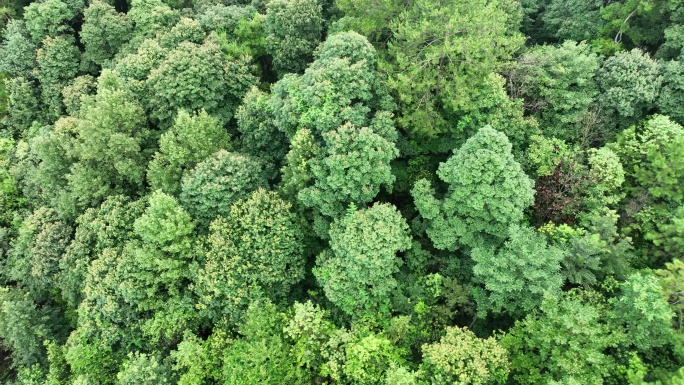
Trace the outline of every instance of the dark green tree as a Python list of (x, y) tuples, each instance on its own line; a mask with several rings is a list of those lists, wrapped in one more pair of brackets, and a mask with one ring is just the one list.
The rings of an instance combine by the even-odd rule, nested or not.
[(274, 70), (280, 74), (302, 72), (313, 58), (313, 52), (320, 42), (323, 24), (323, 20), (321, 16), (322, 7), (320, 2), (316, 0), (274, 0), (267, 3), (266, 24), (266, 42), (267, 52), (272, 55)]
[(245, 198), (253, 191), (260, 187), (268, 187), (267, 181), (262, 173), (262, 165), (258, 160), (236, 153), (231, 153), (224, 150), (220, 150), (199, 164), (192, 170), (187, 172), (183, 178), (181, 186), (180, 200), (189, 212), (203, 225), (207, 225), (219, 215), (225, 217), (229, 215), (231, 205), (238, 200)]

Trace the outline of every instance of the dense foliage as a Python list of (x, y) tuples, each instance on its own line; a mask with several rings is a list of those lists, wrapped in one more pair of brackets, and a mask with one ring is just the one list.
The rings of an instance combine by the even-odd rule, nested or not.
[(0, 385), (201, 385), (290, 384), (313, 385), (590, 384), (671, 385), (684, 383), (684, 0), (0, 0)]

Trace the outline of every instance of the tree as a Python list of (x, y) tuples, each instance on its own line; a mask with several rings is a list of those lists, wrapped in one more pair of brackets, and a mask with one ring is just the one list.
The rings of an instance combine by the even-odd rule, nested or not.
[(395, 106), (387, 94), (377, 73), (377, 59), (375, 50), (365, 38), (353, 31), (331, 35), (314, 53), (315, 59), (302, 76), (287, 75), (274, 85), (271, 100), (271, 109), (274, 113), (274, 124), (290, 138), (301, 127), (310, 128), (315, 136), (336, 129), (348, 121), (358, 127), (368, 127), (373, 117), (380, 111), (391, 111)]
[(544, 236), (532, 229), (513, 225), (509, 229), (509, 238), (498, 251), (486, 248), (475, 247), (470, 254), (475, 264), (473, 271), (475, 281), (483, 283), (488, 296), (481, 291), (477, 292), (478, 311), (485, 315), (488, 311), (495, 313), (504, 311), (514, 316), (528, 313), (541, 305), (545, 295), (559, 295), (563, 282), (560, 272), (560, 264), (564, 257), (563, 251), (553, 246), (548, 246)]
[(147, 203), (144, 199), (135, 201), (121, 195), (115, 195), (107, 198), (99, 207), (88, 209), (75, 220), (77, 226), (73, 238), (60, 258), (59, 265), (60, 272), (57, 285), (61, 292), (62, 297), (70, 307), (76, 309), (84, 297), (85, 282), (89, 265), (106, 249), (121, 250), (125, 244), (134, 238), (133, 227), (134, 221), (143, 214)]
[(285, 318), (271, 302), (252, 302), (246, 312), (245, 317), (237, 331), (243, 336), (225, 350), (224, 354), (223, 371), (223, 384), (232, 385), (255, 383), (271, 385), (284, 384), (304, 385), (311, 382), (306, 373), (297, 364), (295, 358), (285, 340), (283, 330), (285, 323)]
[(26, 137), (33, 122), (40, 119), (42, 114), (40, 108), (39, 100), (35, 92), (35, 85), (26, 78), (18, 77), (7, 80), (6, 84), (8, 93), (7, 115), (3, 119), (3, 124), (8, 131), (5, 136), (14, 137), (12, 138)]
[(235, 323), (239, 321), (250, 302), (264, 297), (276, 301), (287, 298), (290, 289), (304, 277), (304, 265), (302, 235), (296, 216), (291, 211), (291, 205), (280, 198), (276, 193), (258, 189), (243, 200), (238, 200), (230, 206), (230, 211), (212, 222), (207, 240), (206, 264), (198, 274), (194, 287), (199, 299), (198, 307), (211, 321), (217, 321), (224, 317)]
[(161, 0), (131, 0), (130, 4), (130, 8), (127, 15), (134, 23), (135, 27), (135, 37), (144, 38), (154, 38), (158, 33), (169, 29), (175, 25), (180, 19), (180, 12), (172, 9)]
[(574, 292), (567, 293), (561, 298), (547, 297), (538, 311), (527, 315), (525, 319), (516, 322), (514, 327), (503, 337), (501, 343), (509, 351), (511, 364), (511, 377), (520, 384), (531, 384), (548, 383), (554, 381), (563, 381), (567, 383), (602, 384), (609, 373), (615, 358), (605, 353), (609, 347), (614, 346), (622, 339), (621, 332), (605, 322), (606, 308), (600, 299), (592, 299), (590, 293)]
[(4, 268), (4, 273), (10, 281), (14, 282), (38, 299), (48, 299), (56, 283), (59, 272), (59, 260), (67, 247), (72, 233), (72, 227), (60, 220), (55, 211), (46, 207), (42, 207), (37, 209), (23, 221), (17, 235), (12, 245), (12, 250)]
[(313, 52), (320, 42), (323, 23), (321, 16), (321, 3), (315, 0), (274, 0), (267, 3), (266, 24), (266, 44), (267, 50), (273, 57), (274, 70), (280, 74), (291, 72), (298, 73), (304, 70), (313, 57)]
[(673, 311), (676, 315), (676, 328), (681, 331), (684, 320), (684, 302), (682, 299), (684, 296), (684, 263), (679, 259), (675, 259), (670, 263), (665, 264), (666, 269), (657, 270), (656, 273), (659, 277), (661, 288), (661, 295), (668, 303)]
[(45, 354), (42, 340), (52, 334), (46, 324), (49, 319), (45, 310), (37, 308), (30, 295), (20, 289), (4, 287), (0, 287), (0, 337), (4, 347), (11, 349), (11, 366), (15, 368), (27, 368), (38, 363), (44, 363)]
[(684, 61), (674, 61), (659, 62), (663, 79), (662, 87), (656, 103), (657, 107), (660, 112), (680, 124), (684, 124), (684, 111), (681, 107), (684, 96)]
[(624, 325), (627, 336), (627, 344), (635, 346), (639, 350), (645, 350), (663, 345), (671, 342), (673, 313), (665, 299), (660, 295), (661, 289), (657, 276), (637, 272), (629, 277), (621, 286), (621, 296), (611, 299), (614, 309), (616, 321), (619, 325)]
[(404, 251), (411, 247), (407, 224), (395, 207), (389, 204), (375, 204), (370, 208), (357, 211), (351, 206), (346, 215), (331, 225), (330, 232), (330, 248), (319, 255), (313, 272), (324, 291), (328, 299), (349, 315), (360, 315), (365, 311), (369, 312), (387, 310), (389, 295), (396, 285), (393, 275), (397, 272), (400, 264), (396, 256), (397, 252)]
[(362, 205), (372, 201), (384, 184), (389, 191), (395, 179), (391, 172), (390, 161), (398, 156), (398, 151), (392, 142), (379, 135), (371, 128), (366, 127), (358, 128), (348, 123), (335, 130), (324, 133), (325, 148), (322, 154), (318, 155), (310, 164), (314, 185), (299, 191), (298, 198), (305, 206), (314, 207), (324, 215), (329, 217), (336, 218), (340, 217), (349, 204)]
[(415, 136), (431, 136), (452, 131), (448, 124), (449, 117), (468, 106), (472, 98), (476, 96), (489, 74), (500, 69), (523, 44), (524, 38), (515, 31), (519, 22), (513, 10), (508, 14), (507, 4), (502, 1), (485, 2), (480, 0), (459, 1), (419, 0), (399, 15), (392, 23), (393, 39), (388, 43), (391, 60), (386, 69), (389, 75), (388, 85), (398, 94), (402, 114), (397, 122)]
[(616, 115), (618, 125), (624, 127), (638, 122), (653, 105), (658, 95), (662, 78), (659, 71), (657, 62), (651, 59), (648, 54), (636, 49), (628, 51), (619, 52), (605, 60), (597, 75), (600, 93), (598, 101), (604, 113)]
[(53, 38), (48, 36), (42, 41), (42, 46), (37, 52), (37, 58), (38, 68), (37, 77), (41, 86), (41, 93), (42, 99), (48, 109), (48, 115), (53, 121), (63, 114), (64, 108), (62, 101), (62, 89), (77, 75), (80, 58), (80, 52), (77, 46), (74, 38), (70, 35), (64, 35)]
[(122, 80), (109, 70), (103, 72), (98, 81), (98, 91), (94, 97), (85, 99), (80, 112), (81, 117), (78, 121), (73, 155), (78, 161), (71, 166), (67, 179), (66, 203), (59, 210), (67, 216), (79, 213), (89, 207), (96, 207), (108, 196), (118, 194), (133, 196), (142, 189), (149, 152), (149, 144), (151, 133), (147, 128), (144, 112), (134, 97), (123, 87)]
[(551, 0), (545, 8), (541, 18), (543, 22), (543, 28), (549, 35), (560, 41), (574, 40), (575, 41), (590, 41), (596, 37), (603, 24), (600, 11), (603, 1), (599, 0), (583, 1), (585, 0)]
[(437, 172), (439, 178), (449, 186), (446, 194), (442, 200), (435, 198), (429, 182), (424, 179), (418, 181), (411, 192), (417, 209), (427, 223), (427, 233), (436, 248), (454, 250), (463, 246), (474, 247), (485, 242), (500, 243), (507, 237), (509, 225), (519, 223), (523, 218), (523, 210), (532, 204), (534, 195), (532, 182), (524, 173), (511, 154), (511, 145), (504, 134), (486, 126), (472, 137), (445, 162), (441, 163)]
[(499, 383), (504, 383), (508, 376), (508, 362), (506, 350), (492, 337), (481, 339), (467, 328), (447, 327), (446, 335), (442, 337), (438, 343), (422, 345), (423, 357), (423, 363), (421, 367), (425, 377), (431, 384), (438, 385), (456, 384), (461, 385), (471, 384), (476, 385)]
[(32, 41), (24, 22), (24, 21), (15, 19), (9, 21), (6, 27), (2, 44), (0, 46), (0, 70), (7, 72), (12, 78), (21, 77), (28, 77), (32, 69), (36, 67), (35, 56), (36, 44)]
[(525, 108), (539, 118), (544, 135), (568, 141), (578, 140), (586, 116), (593, 105), (598, 92), (594, 77), (599, 67), (599, 57), (593, 53), (587, 44), (568, 41), (559, 46), (535, 46), (518, 59), (517, 67), (509, 74), (512, 94), (525, 99)]
[(159, 140), (159, 150), (148, 165), (147, 178), (152, 189), (159, 189), (170, 195), (178, 195), (181, 190), (181, 179), (184, 173), (190, 170), (198, 163), (206, 159), (213, 153), (222, 149), (230, 149), (231, 145), (229, 134), (217, 121), (203, 110), (197, 114), (192, 114), (180, 109), (171, 128), (162, 134)]
[(92, 97), (96, 91), (97, 83), (91, 75), (83, 75), (75, 78), (66, 86), (62, 90), (62, 100), (67, 113), (72, 116), (78, 116), (82, 103), (82, 99), (84, 96), (88, 96)]
[(131, 39), (134, 27), (133, 23), (125, 14), (117, 13), (113, 7), (100, 0), (94, 0), (84, 12), (84, 22), (80, 32), (81, 40), (85, 47), (85, 51), (83, 57), (84, 62), (94, 64), (99, 67), (102, 66), (114, 57), (124, 43)]
[(72, 28), (67, 24), (76, 14), (79, 10), (71, 9), (67, 3), (60, 0), (47, 0), (42, 2), (33, 2), (24, 9), (24, 19), (26, 23), (26, 27), (35, 45), (39, 44), (48, 36), (55, 38), (63, 34), (73, 32)]
[(133, 385), (138, 384), (142, 385), (165, 384), (171, 383), (170, 368), (166, 365), (159, 362), (160, 360), (156, 357), (136, 352), (136, 353), (129, 353), (128, 358), (123, 364), (121, 369), (117, 375), (117, 385)]
[(241, 106), (237, 109), (236, 116), (238, 130), (241, 134), (238, 143), (241, 152), (263, 160), (265, 172), (269, 180), (275, 179), (283, 163), (288, 150), (288, 143), (295, 140), (289, 138), (275, 126), (270, 103), (270, 96), (264, 92), (255, 87), (246, 93)]
[(203, 110), (224, 124), (231, 118), (246, 92), (251, 88), (256, 79), (250, 72), (248, 57), (230, 58), (224, 55), (214, 35), (210, 35), (204, 43), (200, 45), (184, 41), (168, 54), (150, 74), (146, 81), (148, 89), (148, 110), (153, 121), (164, 127), (170, 127), (179, 108), (192, 112)]
[(203, 225), (207, 225), (218, 215), (225, 217), (229, 215), (231, 205), (238, 200), (245, 198), (253, 191), (260, 187), (267, 187), (268, 185), (262, 173), (262, 167), (260, 162), (250, 157), (236, 153), (231, 153), (220, 149), (183, 176), (181, 187), (180, 200), (189, 212)]

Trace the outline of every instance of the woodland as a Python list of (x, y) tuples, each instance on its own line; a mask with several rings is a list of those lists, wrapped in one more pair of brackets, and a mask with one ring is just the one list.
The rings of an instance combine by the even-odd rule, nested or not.
[(684, 0), (0, 0), (0, 315), (0, 384), (7, 385), (346, 385), (483, 385), (487, 384), (610, 385), (684, 385)]

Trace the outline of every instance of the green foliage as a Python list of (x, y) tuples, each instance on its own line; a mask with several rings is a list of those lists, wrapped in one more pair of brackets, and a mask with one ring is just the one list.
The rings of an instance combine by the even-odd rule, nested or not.
[(29, 130), (33, 122), (39, 118), (40, 114), (39, 101), (35, 91), (34, 84), (27, 79), (20, 77), (7, 79), (6, 84), (8, 94), (7, 113), (2, 122), (8, 131), (2, 137), (13, 137), (15, 138), (27, 136)]
[(159, 150), (148, 165), (147, 178), (152, 189), (159, 189), (170, 195), (179, 195), (181, 188), (180, 182), (183, 174), (218, 150), (230, 148), (230, 139), (228, 134), (218, 121), (210, 116), (203, 109), (198, 115), (192, 115), (181, 109), (174, 121), (173, 126), (167, 131), (162, 134), (159, 140)]
[(62, 102), (62, 90), (67, 84), (67, 82), (75, 77), (78, 71), (78, 65), (80, 58), (80, 53), (73, 37), (69, 35), (64, 35), (53, 38), (48, 36), (43, 40), (41, 48), (37, 50), (37, 62), (38, 66), (37, 77), (41, 85), (41, 93), (42, 99), (48, 109), (48, 115), (52, 120), (56, 120), (63, 112), (64, 108)]
[(345, 124), (337, 129), (323, 133), (326, 148), (309, 164), (314, 183), (313, 186), (300, 190), (298, 198), (306, 207), (314, 207), (324, 215), (334, 218), (340, 217), (349, 204), (362, 205), (372, 201), (383, 184), (389, 191), (395, 179), (391, 172), (390, 161), (398, 155), (398, 151), (392, 142), (367, 127), (358, 128), (350, 124)]
[(600, 302), (583, 299), (581, 293), (571, 292), (560, 298), (547, 297), (543, 302), (540, 311), (529, 314), (525, 319), (516, 322), (515, 326), (502, 338), (502, 344), (510, 353), (512, 378), (519, 384), (528, 384), (551, 383), (555, 381), (564, 381), (564, 383), (591, 384), (604, 384), (603, 378), (608, 374), (614, 360), (605, 350), (616, 345), (621, 339), (620, 333), (605, 322), (605, 306)]
[(303, 385), (311, 382), (307, 375), (297, 366), (294, 358), (284, 340), (283, 329), (285, 321), (283, 315), (279, 313), (274, 305), (268, 302), (253, 302), (247, 310), (244, 321), (238, 331), (244, 337), (235, 341), (225, 352), (223, 369), (224, 377), (223, 384), (230, 385), (236, 385), (254, 383), (273, 385), (278, 384), (288, 384)]
[(597, 149), (590, 149), (587, 161), (590, 167), (589, 172), (590, 179), (594, 182), (594, 186), (592, 186), (594, 198), (597, 200), (596, 205), (599, 207), (614, 205), (619, 202), (622, 197), (620, 193), (620, 189), (625, 180), (625, 172), (617, 154), (608, 147), (604, 147)]
[(551, 175), (558, 165), (566, 158), (571, 157), (573, 152), (564, 141), (556, 138), (550, 138), (539, 135), (530, 136), (531, 142), (527, 150), (527, 158), (536, 171), (537, 176), (547, 176)]
[(662, 87), (658, 98), (656, 104), (661, 113), (665, 114), (680, 124), (684, 123), (684, 112), (681, 108), (684, 95), (684, 66), (681, 61), (670, 61), (666, 62), (660, 62), (661, 71), (663, 79)]
[(656, 101), (662, 80), (657, 62), (651, 59), (648, 54), (636, 49), (630, 51), (619, 52), (605, 60), (597, 75), (600, 92), (598, 100), (604, 114), (615, 114), (618, 124), (623, 127), (633, 124), (640, 120)]
[(290, 72), (302, 72), (312, 59), (314, 50), (319, 44), (321, 37), (323, 20), (321, 16), (322, 7), (318, 0), (273, 0), (267, 3), (266, 24), (266, 45), (268, 53), (272, 55), (274, 70), (281, 75)]
[(146, 204), (145, 200), (133, 201), (121, 195), (107, 197), (100, 207), (88, 209), (76, 219), (77, 226), (72, 240), (59, 261), (60, 272), (58, 286), (61, 291), (62, 297), (70, 307), (75, 308), (80, 304), (83, 298), (84, 287), (89, 265), (95, 259), (107, 248), (116, 249), (121, 249), (123, 245), (134, 237), (133, 228), (134, 221), (143, 214)]
[[(57, 195), (56, 200), (62, 202), (55, 205), (62, 215), (71, 216), (89, 207), (97, 207), (107, 196), (118, 194), (133, 195), (142, 188), (147, 163), (150, 133), (146, 128), (145, 116), (143, 110), (129, 92), (122, 87), (121, 81), (113, 72), (105, 71), (98, 80), (98, 91), (94, 97), (83, 99), (74, 139), (70, 156), (78, 160), (71, 166), (67, 178), (67, 191), (51, 191), (50, 195)], [(43, 162), (52, 161), (48, 158), (42, 158)]]
[(485, 384), (504, 383), (508, 375), (508, 362), (506, 350), (492, 337), (485, 339), (480, 339), (472, 332), (466, 328), (452, 327), (447, 327), (445, 336), (440, 339), (439, 343), (427, 344), (423, 345), (423, 363), (421, 367), (425, 377), (434, 385), (460, 384)]
[(553, 246), (549, 246), (543, 236), (529, 228), (512, 225), (509, 229), (509, 238), (498, 251), (485, 248), (474, 248), (471, 253), (471, 257), (475, 263), (473, 270), (475, 280), (484, 284), (488, 296), (481, 292), (477, 293), (478, 311), (485, 315), (488, 311), (496, 313), (504, 311), (514, 316), (528, 313), (540, 305), (546, 295), (554, 296), (559, 294), (563, 282), (560, 273), (560, 263), (563, 259), (564, 255), (563, 251)]
[(55, 211), (46, 207), (42, 207), (37, 209), (22, 222), (5, 267), (5, 274), (10, 281), (15, 282), (38, 298), (47, 297), (55, 284), (57, 279), (60, 258), (69, 244), (72, 230), (70, 226), (59, 219)]
[(599, 67), (599, 57), (593, 53), (587, 44), (568, 41), (559, 46), (536, 46), (524, 54), (518, 61), (517, 66), (510, 75), (513, 94), (525, 99), (525, 108), (535, 114), (539, 119), (544, 135), (567, 141), (571, 141), (580, 137), (582, 127), (598, 93), (594, 76)]
[(155, 357), (135, 352), (137, 353), (130, 353), (127, 360), (123, 363), (122, 368), (117, 375), (117, 385), (139, 385), (168, 384), (172, 382), (169, 375), (170, 369)]
[(208, 381), (219, 381), (222, 377), (221, 368), (224, 351), (231, 345), (232, 341), (226, 334), (226, 331), (217, 325), (212, 331), (212, 333), (204, 342), (191, 333), (185, 333), (183, 341), (179, 343), (176, 350), (171, 352), (171, 357), (175, 363), (172, 367), (175, 373), (179, 374), (178, 379), (178, 385), (193, 385), (202, 384)]
[(85, 47), (85, 51), (83, 55), (84, 64), (88, 63), (92, 63), (98, 66), (102, 66), (112, 59), (119, 50), (122, 45), (132, 38), (134, 24), (125, 14), (117, 13), (113, 7), (100, 0), (94, 0), (84, 12), (84, 22), (80, 32), (81, 41)]
[(368, 127), (377, 111), (388, 111), (394, 108), (392, 101), (388, 98), (376, 70), (377, 60), (375, 50), (365, 38), (353, 31), (331, 35), (314, 53), (315, 60), (300, 77), (291, 75), (286, 76), (273, 86), (271, 107), (275, 114), (274, 121), (277, 128), (291, 137), (300, 128), (309, 128), (315, 136), (333, 130), (348, 122), (358, 127)]
[(442, 200), (436, 199), (427, 179), (418, 181), (411, 192), (420, 215), (427, 221), (427, 233), (436, 248), (454, 250), (463, 246), (474, 247), (484, 242), (501, 242), (507, 237), (509, 225), (520, 222), (523, 218), (523, 210), (533, 203), (532, 181), (526, 176), (511, 154), (511, 145), (505, 135), (489, 127), (485, 127), (472, 137), (445, 162), (440, 164), (437, 174), (450, 187)]
[(675, 259), (670, 263), (665, 263), (666, 269), (662, 269), (655, 272), (659, 277), (661, 288), (661, 295), (666, 300), (677, 317), (677, 329), (681, 330), (684, 319), (684, 301), (682, 301), (682, 297), (684, 297), (684, 263), (679, 259)]
[(149, 99), (147, 107), (151, 118), (160, 125), (167, 127), (171, 125), (178, 109), (184, 109), (195, 112), (204, 109), (207, 113), (216, 118), (223, 124), (229, 120), (245, 94), (252, 86), (256, 80), (250, 72), (248, 57), (229, 59), (224, 55), (214, 35), (210, 35), (206, 41), (200, 45), (185, 41), (180, 43), (149, 75), (145, 85), (149, 88)]
[(230, 205), (230, 211), (217, 218), (211, 225), (207, 243), (206, 263), (198, 273), (194, 288), (199, 298), (198, 308), (214, 322), (224, 317), (233, 322), (238, 322), (251, 301), (264, 297), (277, 301), (287, 298), (290, 289), (304, 277), (304, 264), (302, 242), (302, 234), (295, 215), (290, 212), (291, 205), (282, 200), (276, 193), (258, 189), (244, 200), (240, 200)]
[(346, 313), (353, 315), (360, 311), (382, 311), (388, 305), (389, 295), (396, 286), (396, 282), (393, 276), (398, 270), (401, 261), (396, 256), (397, 252), (407, 250), (410, 246), (407, 224), (395, 207), (389, 204), (376, 204), (370, 208), (357, 211), (351, 205), (346, 216), (333, 223), (330, 229), (330, 250), (326, 250), (317, 257), (317, 266), (312, 270), (325, 292), (327, 298)]
[(4, 34), (4, 38), (0, 48), (0, 70), (5, 72), (14, 78), (21, 77), (28, 77), (32, 69), (36, 67), (35, 58), (35, 52), (37, 44), (32, 41), (24, 22), (21, 20), (10, 20), (7, 24)]
[(219, 4), (212, 4), (204, 9), (198, 17), (198, 22), (206, 32), (218, 32), (222, 30), (229, 32), (235, 31), (238, 27), (241, 20), (246, 20), (250, 18), (256, 13), (256, 9), (251, 6), (231, 5), (226, 6), (226, 5), (218, 3)]
[(67, 114), (77, 117), (81, 107), (81, 101), (84, 96), (91, 96), (95, 93), (97, 84), (94, 78), (89, 75), (83, 75), (75, 78), (66, 86), (62, 90), (62, 98)]
[(658, 278), (651, 274), (634, 273), (621, 286), (621, 295), (611, 300), (614, 305), (617, 322), (624, 325), (628, 338), (628, 344), (633, 346), (640, 350), (661, 346), (671, 341), (673, 313), (665, 299), (660, 295), (661, 291)]
[(485, 2), (474, 0), (456, 2), (437, 0), (419, 0), (400, 14), (390, 25), (394, 37), (389, 43), (390, 64), (386, 70), (389, 74), (388, 85), (396, 92), (403, 114), (398, 120), (402, 127), (416, 135), (433, 135), (451, 131), (448, 117), (467, 107), (491, 72), (498, 71), (522, 44), (524, 40), (520, 34), (514, 32), (517, 28), (515, 15), (507, 13), (505, 1)]
[(29, 294), (14, 288), (0, 287), (0, 337), (4, 347), (11, 349), (12, 357), (11, 366), (18, 368), (28, 368), (37, 363), (42, 363), (45, 357), (43, 339), (48, 337), (51, 333), (45, 322), (48, 320), (47, 314), (36, 307)]
[(541, 17), (545, 32), (559, 40), (590, 41), (596, 36), (603, 23), (601, 18), (600, 9), (604, 2), (600, 0), (551, 0), (546, 6)]
[(322, 354), (323, 345), (330, 338), (330, 334), (335, 330), (335, 326), (327, 319), (328, 315), (326, 311), (309, 301), (303, 303), (296, 302), (293, 306), (293, 314), (288, 323), (284, 328), (284, 332), (293, 343), (292, 348), (292, 352), (295, 356), (298, 364), (305, 367), (310, 370), (317, 371), (323, 363)]
[(320, 148), (316, 143), (314, 137), (309, 129), (304, 128), (297, 131), (291, 139), (290, 149), (285, 158), (285, 165), (281, 170), (282, 178), (282, 182), (279, 187), (284, 196), (292, 198), (296, 198), (299, 191), (305, 188), (313, 178), (313, 174), (311, 170), (311, 164), (314, 160), (315, 155), (320, 152)]
[(62, 34), (72, 32), (72, 28), (67, 24), (76, 14), (77, 10), (71, 9), (68, 4), (60, 0), (47, 0), (40, 2), (33, 2), (24, 9), (24, 18), (26, 22), (26, 27), (35, 45), (40, 44), (45, 38), (49, 36), (54, 38)]
[(381, 336), (371, 334), (360, 339), (350, 344), (346, 348), (346, 359), (343, 371), (350, 383), (362, 385), (366, 385), (381, 384), (385, 376), (385, 372), (393, 361), (395, 363), (403, 361), (399, 355), (396, 347), (387, 339)]
[(161, 0), (131, 0), (129, 7), (129, 11), (127, 15), (133, 22), (135, 26), (135, 37), (143, 37), (154, 38), (157, 33), (170, 29), (173, 26), (180, 20), (180, 14), (177, 10), (173, 10)]
[(253, 191), (260, 187), (269, 186), (262, 173), (262, 167), (259, 161), (247, 156), (236, 153), (231, 153), (220, 149), (198, 165), (192, 170), (186, 173), (182, 180), (180, 199), (183, 204), (201, 224), (206, 225), (219, 215), (225, 217), (229, 215), (231, 205), (238, 200), (245, 198)]
[[(274, 179), (281, 166), (288, 151), (288, 139), (285, 134), (276, 127), (273, 120), (273, 112), (269, 103), (269, 95), (254, 87), (246, 93), (242, 104), (236, 111), (237, 127), (241, 135), (239, 139), (239, 147), (241, 152), (263, 160), (265, 172), (269, 179)], [(292, 144), (296, 140), (292, 138)]]

